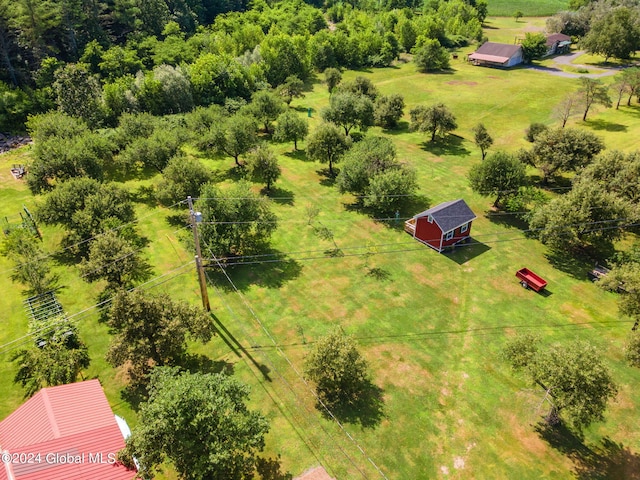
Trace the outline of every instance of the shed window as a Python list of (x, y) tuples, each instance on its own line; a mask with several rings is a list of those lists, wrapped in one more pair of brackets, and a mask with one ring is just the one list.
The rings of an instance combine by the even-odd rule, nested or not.
[(454, 231), (451, 231), (447, 233), (445, 237), (445, 240), (451, 240), (454, 236)]
[(433, 217), (430, 215), (428, 215), (427, 218), (428, 223), (433, 223)]
[(461, 226), (460, 231), (460, 233), (465, 233), (468, 229), (468, 225), (469, 225), (468, 223)]

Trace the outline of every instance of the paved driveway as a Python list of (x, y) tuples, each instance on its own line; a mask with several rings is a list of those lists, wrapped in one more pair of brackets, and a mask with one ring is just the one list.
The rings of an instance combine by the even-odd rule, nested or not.
[(566, 72), (555, 66), (556, 65), (569, 65), (578, 68), (590, 69), (594, 68), (593, 66), (576, 64), (570, 63), (576, 58), (585, 53), (584, 51), (578, 51), (568, 55), (557, 55), (554, 59), (554, 66), (548, 67), (534, 65), (530, 65), (526, 67), (531, 69), (548, 73), (554, 75), (569, 78), (577, 78), (581, 77), (594, 78), (599, 78), (617, 74), (623, 67), (605, 67), (607, 68), (598, 67), (596, 68), (606, 70), (606, 72), (590, 74), (583, 74)]

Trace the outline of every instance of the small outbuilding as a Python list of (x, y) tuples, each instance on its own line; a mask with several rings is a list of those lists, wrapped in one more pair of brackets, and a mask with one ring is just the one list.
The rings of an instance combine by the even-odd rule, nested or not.
[(524, 59), (522, 47), (519, 45), (504, 44), (491, 42), (487, 42), (482, 45), (473, 53), (467, 57), (473, 64), (481, 66), (506, 67), (511, 67), (522, 63)]
[(568, 53), (572, 42), (571, 37), (567, 35), (560, 33), (553, 33), (555, 34), (548, 35), (546, 40), (547, 52), (545, 56), (553, 55), (562, 54)]
[(471, 231), (472, 221), (477, 218), (463, 199), (459, 199), (440, 204), (416, 215), (405, 222), (405, 231), (410, 234), (417, 240), (429, 246), (439, 252), (469, 238)]

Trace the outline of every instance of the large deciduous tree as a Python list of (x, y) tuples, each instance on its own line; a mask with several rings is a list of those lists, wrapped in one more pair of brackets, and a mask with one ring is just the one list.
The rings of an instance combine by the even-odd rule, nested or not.
[(212, 176), (210, 172), (198, 159), (184, 156), (173, 156), (169, 161), (162, 175), (162, 179), (158, 185), (156, 195), (159, 201), (164, 205), (169, 206), (173, 205), (177, 202), (184, 200), (189, 196), (195, 197), (199, 196), (202, 186), (211, 180)]
[(496, 198), (493, 205), (497, 207), (503, 199), (517, 194), (520, 188), (526, 184), (527, 178), (524, 164), (515, 156), (504, 152), (496, 152), (480, 163), (473, 166), (469, 173), (469, 179), (472, 190), (485, 196), (494, 195)]
[(281, 97), (275, 93), (266, 90), (262, 90), (255, 93), (252, 98), (252, 101), (248, 108), (252, 115), (260, 122), (264, 125), (265, 133), (270, 134), (271, 132), (270, 127), (272, 122), (285, 110), (285, 106)]
[(522, 161), (540, 169), (542, 173), (542, 182), (546, 184), (556, 173), (576, 171), (587, 166), (605, 146), (601, 138), (588, 131), (568, 128), (557, 128), (555, 129), (548, 129), (536, 136), (532, 150), (522, 154)]
[(602, 189), (615, 194), (636, 205), (640, 200), (640, 151), (626, 153), (615, 151), (608, 151), (599, 156), (589, 165), (581, 171), (574, 179), (574, 183), (579, 184), (599, 184)]
[(357, 402), (369, 378), (367, 361), (361, 355), (353, 338), (345, 334), (341, 328), (337, 327), (326, 336), (319, 339), (305, 359), (304, 373), (307, 378), (316, 384), (316, 391), (320, 399), (329, 407), (336, 405), (347, 405)]
[(58, 106), (61, 111), (71, 116), (79, 118), (83, 120), (92, 128), (96, 128), (100, 126), (103, 121), (105, 112), (101, 100), (101, 89), (98, 80), (88, 72), (81, 65), (69, 64), (57, 71), (55, 75), (56, 79), (54, 85)]
[(286, 111), (277, 118), (277, 122), (274, 133), (274, 139), (281, 142), (292, 141), (294, 142), (294, 150), (297, 150), (297, 141), (305, 138), (308, 133), (308, 122), (295, 112), (290, 111)]
[(211, 251), (215, 256), (238, 255), (243, 255), (256, 252), (264, 249), (277, 226), (277, 217), (272, 213), (268, 199), (260, 196), (253, 192), (249, 183), (242, 181), (222, 191), (215, 185), (209, 184), (204, 187), (201, 194), (201, 198), (196, 205), (198, 210), (202, 212), (204, 221), (200, 228), (202, 241)]
[(606, 107), (611, 107), (612, 103), (607, 91), (607, 87), (603, 84), (601, 80), (584, 77), (580, 77), (581, 87), (578, 91), (581, 105), (583, 109), (583, 115), (582, 120), (586, 122), (587, 114), (593, 105), (598, 104), (602, 105)]
[(633, 223), (633, 212), (628, 202), (617, 195), (604, 189), (600, 185), (587, 183), (574, 186), (572, 191), (553, 200), (535, 210), (531, 216), (529, 224), (530, 229), (535, 232), (540, 240), (554, 250), (561, 251), (571, 251), (577, 248), (583, 248), (590, 245), (596, 247), (609, 247), (614, 240), (620, 238), (625, 228)]
[(394, 94), (387, 96), (381, 96), (376, 99), (374, 110), (374, 116), (375, 124), (387, 129), (395, 128), (398, 124), (398, 122), (402, 116), (405, 105), (403, 96), (399, 94)]
[(206, 343), (213, 337), (215, 331), (211, 319), (202, 309), (183, 302), (178, 302), (165, 295), (155, 296), (143, 291), (135, 290), (131, 292), (120, 291), (115, 295), (107, 319), (107, 323), (114, 333), (106, 357), (107, 361), (114, 367), (125, 366), (131, 385), (136, 386), (146, 383), (146, 376), (154, 366), (176, 366), (184, 363), (188, 339), (195, 340)]
[(350, 143), (347, 136), (342, 133), (337, 126), (331, 123), (321, 123), (308, 138), (306, 153), (310, 159), (329, 164), (329, 171), (330, 175), (334, 175), (333, 165), (338, 162), (342, 155), (348, 150)]
[(431, 39), (420, 36), (416, 45), (412, 50), (413, 55), (413, 59), (417, 66), (420, 72), (428, 72), (449, 69), (449, 52), (440, 43), (438, 39)]
[(435, 142), (436, 134), (443, 138), (447, 133), (457, 128), (457, 123), (455, 117), (449, 109), (444, 104), (441, 103), (430, 106), (418, 106), (410, 111), (411, 119), (411, 129), (415, 131), (425, 132), (430, 134), (430, 140)]
[(257, 123), (254, 117), (243, 114), (236, 114), (223, 123), (213, 125), (209, 134), (211, 146), (216, 150), (234, 158), (236, 165), (240, 167), (239, 156), (245, 154), (258, 144), (257, 130)]
[(331, 97), (329, 107), (322, 111), (322, 117), (325, 121), (333, 123), (343, 128), (346, 136), (355, 126), (365, 132), (374, 122), (374, 106), (372, 100), (366, 95), (340, 91), (335, 93)]
[(527, 32), (521, 44), (523, 52), (523, 56), (526, 63), (543, 57), (547, 53), (546, 37), (544, 34)]
[(136, 457), (141, 467), (139, 473), (143, 479), (152, 479), (162, 462), (169, 461), (174, 466), (180, 478), (187, 480), (218, 479), (241, 480), (253, 477), (257, 453), (264, 448), (264, 437), (270, 428), (264, 416), (247, 408), (249, 389), (237, 380), (223, 374), (186, 373), (166, 368), (155, 368), (151, 375), (148, 401), (142, 404), (139, 421), (127, 441), (123, 457), (133, 464), (132, 458)]
[(640, 49), (640, 14), (637, 7), (619, 6), (610, 9), (601, 16), (593, 15), (590, 27), (588, 32), (582, 41), (582, 45), (588, 52), (605, 56), (605, 61), (612, 57), (620, 59), (628, 59), (636, 50)]

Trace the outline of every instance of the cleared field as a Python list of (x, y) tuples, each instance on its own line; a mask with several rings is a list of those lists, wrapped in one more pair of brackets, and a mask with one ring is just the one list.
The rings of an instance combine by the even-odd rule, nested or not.
[(568, 0), (538, 0), (534, 1), (514, 0), (488, 0), (488, 7), (489, 15), (494, 16), (513, 16), (518, 11), (522, 12), (524, 16), (550, 16), (560, 11), (568, 9)]
[[(307, 161), (288, 144), (276, 146), (283, 174), (272, 194), (280, 225), (272, 241), (273, 256), (258, 258), (254, 263), (227, 270), (241, 297), (222, 274), (211, 269), (210, 297), (220, 336), (192, 351), (207, 355), (217, 367), (229, 369), (252, 386), (252, 403), (271, 419), (265, 456), (281, 455), (282, 469), (296, 474), (320, 462), (338, 479), (375, 478), (406, 479), (487, 479), (628, 478), (640, 459), (640, 428), (634, 387), (640, 380), (640, 371), (625, 365), (621, 349), (632, 322), (617, 315), (616, 296), (603, 292), (587, 279), (588, 264), (550, 256), (540, 243), (527, 237), (512, 216), (489, 213), (491, 201), (471, 192), (465, 175), (480, 158), (480, 152), (470, 140), (472, 126), (482, 121), (496, 141), (491, 150), (527, 148), (523, 130), (532, 122), (554, 123), (551, 111), (565, 94), (579, 87), (576, 79), (562, 78), (523, 68), (507, 71), (475, 67), (463, 61), (464, 50), (448, 74), (420, 75), (411, 62), (392, 68), (345, 73), (345, 80), (361, 74), (371, 79), (383, 93), (403, 93), (408, 110), (417, 104), (446, 103), (458, 118), (459, 127), (447, 143), (428, 144), (424, 136), (407, 130), (408, 113), (401, 129), (391, 132), (371, 131), (394, 138), (399, 158), (417, 169), (421, 193), (403, 218), (440, 202), (463, 197), (476, 213), (471, 244), (443, 256), (412, 240), (402, 229), (401, 221), (375, 221), (352, 207), (353, 198), (339, 194), (319, 164)], [(561, 439), (560, 448), (553, 448), (534, 431), (541, 414), (541, 392), (509, 369), (499, 357), (506, 338), (520, 332), (537, 332), (546, 344), (586, 338), (600, 348), (621, 387), (603, 422), (588, 429), (584, 442), (595, 455), (585, 455), (570, 438)], [(312, 342), (338, 324), (357, 338), (380, 392), (372, 392), (366, 409), (343, 413), (344, 429), (315, 410), (315, 399), (300, 375), (304, 356)], [(150, 242), (148, 257), (159, 276), (191, 260), (181, 240), (180, 223), (168, 219), (176, 213), (159, 207), (143, 192), (159, 178), (127, 183), (136, 200), (140, 231)], [(135, 411), (119, 396), (123, 378), (103, 361), (110, 337), (95, 313), (78, 316), (81, 335), (90, 346), (93, 364), (84, 377), (101, 379), (115, 412), (135, 424)], [(609, 149), (640, 150), (640, 106), (591, 113), (589, 122), (578, 124), (601, 135)], [(9, 280), (10, 261), (0, 257), (1, 312), (0, 346), (25, 334), (26, 326), (19, 288)], [(37, 203), (22, 184), (5, 175), (11, 163), (23, 163), (24, 150), (0, 157), (0, 215), (15, 215), (23, 203), (30, 207)], [(64, 287), (59, 299), (71, 315), (93, 305), (100, 286), (83, 283), (75, 267), (59, 265)], [(153, 282), (150, 292), (164, 292), (199, 303), (195, 274), (190, 267)], [(7, 352), (0, 359), (0, 419), (21, 403), (21, 390), (12, 385), (13, 369)], [(312, 107), (311, 129), (320, 121), (318, 113), (328, 102), (327, 88), (318, 81), (304, 98), (292, 102), (302, 115)], [(304, 211), (308, 203), (320, 206), (318, 221), (331, 230), (343, 256), (331, 257), (324, 253), (335, 246), (315, 236)], [(548, 296), (520, 288), (514, 273), (525, 265), (549, 281)], [(232, 175), (233, 159), (204, 158), (205, 164), (227, 179)], [(58, 229), (44, 228), (45, 247), (53, 251), (62, 234)], [(489, 25), (512, 21), (508, 19), (490, 19)], [(615, 443), (603, 446), (603, 437)]]

